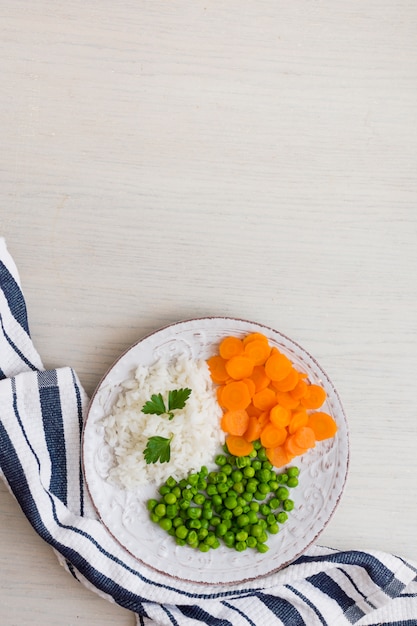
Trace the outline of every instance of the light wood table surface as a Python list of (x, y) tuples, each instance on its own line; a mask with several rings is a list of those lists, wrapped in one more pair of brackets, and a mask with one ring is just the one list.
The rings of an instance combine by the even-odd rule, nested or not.
[[(46, 367), (73, 365), (89, 395), (117, 356), (150, 330), (181, 319), (212, 314), (241, 317), (272, 326), (295, 340), (316, 357), (337, 387), (348, 416), (352, 462), (343, 499), (319, 543), (343, 549), (379, 549), (417, 560), (416, 438), (417, 430), (417, 6), (414, 0), (269, 1), (191, 2), (3, 0), (0, 11), (1, 148), (0, 153), (0, 230), (19, 269), (26, 298), (32, 336)], [(134, 615), (97, 597), (61, 570), (51, 549), (38, 538), (2, 482), (0, 486), (0, 623), (5, 626), (134, 625)]]

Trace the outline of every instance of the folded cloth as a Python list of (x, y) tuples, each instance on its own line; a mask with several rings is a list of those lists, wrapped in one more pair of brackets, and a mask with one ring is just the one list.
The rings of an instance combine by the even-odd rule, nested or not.
[(3, 479), (36, 532), (55, 552), (59, 561), (71, 575), (95, 593), (133, 612), (139, 625), (214, 626), (325, 625), (336, 626), (345, 624), (407, 626), (417, 625), (417, 567), (414, 563), (384, 552), (351, 550), (343, 551), (317, 546), (311, 547), (293, 563), (274, 574), (240, 585), (203, 586), (175, 579), (157, 572), (135, 560), (116, 542), (97, 518), (84, 483), (80, 457), (82, 427), (88, 399), (75, 372), (69, 366), (46, 371), (30, 337), (25, 303), (17, 270), (4, 241), (0, 238), (0, 466)]

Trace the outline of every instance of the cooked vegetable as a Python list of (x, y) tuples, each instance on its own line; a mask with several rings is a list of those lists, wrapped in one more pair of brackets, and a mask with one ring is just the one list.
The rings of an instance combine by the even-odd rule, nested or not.
[(336, 434), (337, 430), (337, 425), (334, 419), (328, 414), (324, 412), (313, 412), (308, 418), (308, 426), (314, 431), (315, 437), (317, 441), (321, 441), (332, 437)]
[(268, 549), (267, 541), (270, 535), (276, 534), (288, 518), (288, 513), (294, 506), (294, 501), (290, 497), (290, 489), (298, 485), (298, 467), (292, 467), (281, 473), (276, 473), (267, 459), (267, 451), (258, 443), (250, 456), (238, 457), (227, 452), (216, 456), (215, 460), (218, 470), (209, 472), (205, 466), (197, 472), (178, 482), (171, 477), (159, 488), (160, 499), (152, 498), (147, 503), (150, 519), (171, 536), (179, 546), (188, 546), (203, 552), (218, 548), (222, 544), (239, 552), (252, 548), (265, 553)]
[(258, 442), (265, 447), (268, 461), (277, 468), (286, 465), (296, 456), (302, 455), (315, 446), (316, 442), (334, 436), (337, 431), (337, 424), (331, 416), (323, 412), (312, 412), (325, 404), (326, 392), (320, 385), (309, 382), (307, 374), (296, 369), (289, 358), (275, 347), (271, 347), (266, 336), (255, 331), (242, 338), (229, 336), (222, 340), (220, 354), (211, 357), (208, 361), (213, 381), (218, 384), (218, 401), (223, 408), (222, 429), (229, 434), (227, 441), (235, 456), (246, 456)]

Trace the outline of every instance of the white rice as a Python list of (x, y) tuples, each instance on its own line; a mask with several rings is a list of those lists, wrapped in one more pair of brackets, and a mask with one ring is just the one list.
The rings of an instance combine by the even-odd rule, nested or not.
[[(172, 363), (160, 361), (149, 367), (139, 366), (132, 379), (125, 381), (111, 413), (104, 418), (105, 440), (112, 451), (114, 464), (109, 471), (108, 481), (126, 490), (134, 490), (142, 485), (153, 483), (162, 484), (170, 475), (179, 480), (192, 472), (198, 471), (203, 466), (212, 467), (214, 457), (224, 440), (224, 434), (220, 427), (221, 409), (217, 402), (214, 388), (206, 361), (180, 357)], [(170, 421), (167, 416), (150, 415), (142, 413), (141, 409), (153, 394), (162, 394), (167, 407), (168, 391), (182, 388), (191, 388), (191, 393), (183, 409), (176, 410), (174, 418)], [(166, 463), (147, 464), (143, 455), (148, 439), (153, 436), (171, 437), (171, 460)]]

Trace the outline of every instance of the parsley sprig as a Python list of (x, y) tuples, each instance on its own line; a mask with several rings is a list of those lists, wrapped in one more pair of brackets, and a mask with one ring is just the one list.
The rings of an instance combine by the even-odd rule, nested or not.
[[(191, 389), (187, 388), (168, 391), (168, 406), (165, 405), (165, 402), (161, 393), (152, 395), (150, 400), (146, 402), (142, 408), (142, 412), (146, 414), (167, 415), (170, 421), (175, 417), (174, 411), (178, 409), (183, 409), (191, 393)], [(144, 453), (144, 457), (147, 464), (155, 463), (159, 460), (160, 463), (170, 462), (171, 449), (170, 446), (173, 435), (168, 438), (158, 436), (149, 437)]]

